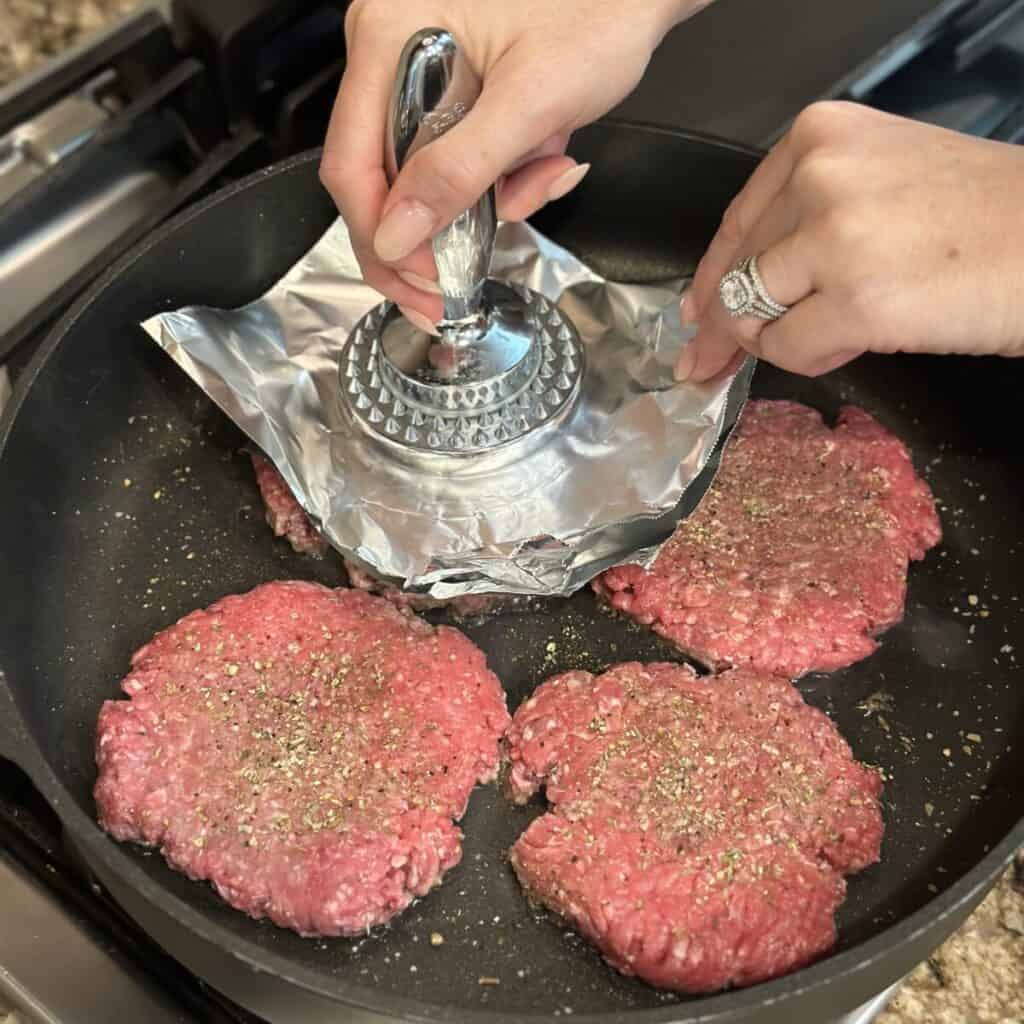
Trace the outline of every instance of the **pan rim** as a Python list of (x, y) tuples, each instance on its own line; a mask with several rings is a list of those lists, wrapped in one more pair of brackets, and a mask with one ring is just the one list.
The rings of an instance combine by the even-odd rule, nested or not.
[[(370, 1012), (431, 1024), (513, 1024), (517, 1021), (548, 1018), (547, 1014), (514, 1014), (466, 1009), (419, 1001), (341, 979), (328, 986), (315, 971), (263, 947), (214, 921), (146, 873), (133, 855), (107, 836), (69, 793), (27, 729), (19, 712), (15, 725), (17, 749), (11, 752), (81, 846), (130, 886), (154, 909), (255, 971), (269, 973), (316, 996)], [(793, 973), (755, 986), (655, 1008), (573, 1015), (582, 1024), (671, 1024), (680, 1020), (680, 1010), (693, 1022), (739, 1021), (764, 1005), (777, 1005), (833, 987), (871, 970), (878, 962), (937, 926), (987, 889), (1018, 848), (1024, 845), (1024, 821), (1022, 817), (1000, 842), (942, 893), (873, 937)], [(230, 184), (165, 222), (107, 269), (53, 327), (28, 364), (0, 421), (0, 467), (17, 417), (36, 379), (76, 323), (120, 275), (157, 245), (208, 210), (264, 180), (318, 160), (321, 150), (312, 150), (273, 165)], [(759, 156), (756, 149), (703, 134), (621, 119), (605, 119), (601, 124), (726, 148), (741, 155)]]

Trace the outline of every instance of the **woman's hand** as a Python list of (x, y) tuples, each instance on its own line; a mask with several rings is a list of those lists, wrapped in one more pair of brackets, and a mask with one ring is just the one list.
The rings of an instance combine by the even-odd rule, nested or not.
[[(1009, 355), (1024, 354), (1024, 149), (970, 137), (846, 103), (821, 103), (808, 108), (765, 159), (732, 204), (699, 267), (683, 306), (683, 320), (699, 324), (698, 334), (682, 353), (675, 371), (679, 379), (705, 381), (736, 360), (743, 349), (785, 369), (809, 375), (823, 374), (866, 352), (987, 353)], [(717, 294), (720, 279), (738, 260), (754, 254), (766, 292), (791, 310), (772, 323), (750, 317), (731, 319)]]
[[(520, 220), (572, 189), (587, 171), (563, 153), (571, 132), (605, 114), (635, 87), (666, 30), (709, 0), (561, 0), (356, 0), (346, 17), (348, 62), (330, 125), (320, 175), (345, 218), (367, 282), (393, 300), (435, 321), (441, 317), (430, 239), (505, 174), (498, 200), (500, 217)], [(409, 160), (389, 192), (383, 161), (388, 105), (401, 49), (416, 31), (433, 26), (450, 30), (483, 80), (483, 92), (467, 118)]]

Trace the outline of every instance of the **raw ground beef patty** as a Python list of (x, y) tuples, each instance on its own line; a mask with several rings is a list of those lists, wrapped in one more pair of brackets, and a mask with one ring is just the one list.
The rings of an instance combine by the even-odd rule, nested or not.
[(817, 411), (791, 401), (753, 401), (747, 405), (723, 458), (717, 478), (694, 514), (681, 523), (648, 572), (637, 566), (616, 567), (602, 575), (593, 585), (613, 606), (648, 625), (712, 668), (745, 665), (794, 678), (812, 670), (835, 670), (873, 653), (875, 635), (899, 621), (903, 615), (908, 559), (919, 559), (941, 539), (940, 525), (928, 485), (916, 475), (906, 447), (865, 412), (855, 407), (843, 407), (835, 430), (828, 428)]
[(530, 895), (562, 915), (595, 944), (614, 967), (661, 987), (696, 993), (751, 984), (797, 968), (825, 952), (835, 941), (833, 914), (845, 895), (844, 876), (877, 861), (883, 829), (879, 806), (879, 774), (858, 764), (826, 715), (806, 704), (789, 681), (743, 669), (701, 679), (686, 665), (628, 663), (597, 676), (573, 671), (545, 682), (517, 711), (507, 737), (511, 761), (509, 787), (520, 803), (544, 785), (552, 810), (532, 823), (510, 851), (514, 871)]
[(265, 506), (265, 517), (275, 536), (286, 539), (297, 553), (321, 557), (328, 551), (328, 543), (313, 524), (292, 493), (284, 479), (270, 461), (261, 454), (250, 452), (258, 486)]
[[(297, 553), (321, 557), (327, 552), (329, 545), (313, 524), (276, 468), (260, 453), (250, 452), (258, 486), (264, 503), (266, 520), (276, 536), (286, 539)], [(461, 596), (448, 601), (442, 601), (426, 595), (407, 592), (392, 584), (378, 579), (346, 560), (346, 569), (352, 587), (380, 594), (398, 607), (419, 612), (449, 605), (458, 617), (468, 618), (488, 614), (518, 603), (520, 599), (490, 594)]]
[(349, 935), (385, 921), (430, 890), (459, 859), (461, 833), (452, 821), (462, 816), (475, 783), (493, 780), (499, 763), (498, 741), (508, 723), (503, 691), (479, 650), (457, 630), (431, 627), (375, 596), (300, 582), (275, 582), (191, 613), (136, 653), (122, 687), (131, 699), (106, 701), (98, 720), (96, 800), (100, 823), (115, 838), (159, 847), (170, 865), (195, 879), (208, 879), (231, 906), (306, 935)]

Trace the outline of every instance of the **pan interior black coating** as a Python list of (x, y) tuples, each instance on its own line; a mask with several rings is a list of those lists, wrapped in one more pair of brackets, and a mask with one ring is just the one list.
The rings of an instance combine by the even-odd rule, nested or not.
[[(0, 564), (4, 565), (0, 661), (33, 737), (75, 803), (92, 816), (94, 722), (101, 700), (116, 696), (131, 653), (154, 633), (196, 607), (271, 579), (344, 580), (337, 562), (302, 559), (271, 538), (238, 432), (134, 326), (146, 314), (190, 302), (234, 304), (256, 297), (328, 224), (330, 205), (315, 184), (315, 162), (306, 161), (250, 187), (181, 227), (121, 272), (72, 326), (38, 372), (0, 457)], [(832, 416), (843, 401), (861, 404), (907, 441), (942, 505), (944, 545), (911, 571), (906, 621), (885, 636), (878, 654), (849, 670), (801, 682), (805, 697), (831, 714), (859, 757), (884, 769), (886, 832), (882, 863), (852, 880), (839, 919), (839, 950), (848, 949), (925, 904), (978, 862), (1024, 815), (1024, 553), (1020, 542), (1022, 460), (1015, 417), (1021, 380), (1018, 366), (987, 359), (863, 358), (818, 382), (794, 379), (761, 367), (754, 393), (805, 401)], [(354, 984), (463, 1012), (491, 1008), (506, 1014), (574, 1014), (660, 1007), (677, 999), (610, 971), (581, 938), (527, 905), (507, 865), (506, 850), (542, 807), (512, 808), (491, 788), (476, 791), (466, 818), (464, 858), (441, 887), (385, 929), (358, 940), (308, 941), (230, 910), (209, 888), (169, 871), (160, 857), (125, 846), (115, 853), (142, 866), (160, 885), (234, 935), (316, 973), (327, 990)], [(653, 278), (691, 270), (724, 207), (752, 167), (750, 155), (655, 135), (642, 145), (627, 131), (595, 129), (580, 136), (578, 155), (595, 163), (581, 193), (541, 219), (540, 226), (612, 275)], [(546, 676), (574, 666), (598, 670), (618, 660), (679, 657), (644, 630), (601, 613), (588, 592), (538, 612), (503, 616), (467, 628), (505, 684), (512, 709)], [(638, 193), (621, 187), (626, 173), (646, 183)]]

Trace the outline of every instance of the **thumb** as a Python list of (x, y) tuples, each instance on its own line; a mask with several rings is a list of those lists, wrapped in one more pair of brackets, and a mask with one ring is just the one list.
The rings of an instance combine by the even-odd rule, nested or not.
[(388, 263), (401, 260), (427, 239), (436, 234), (472, 204), (507, 170), (553, 135), (567, 128), (568, 116), (564, 99), (548, 94), (530, 62), (503, 69), (500, 62), (492, 71), (477, 102), (466, 117), (441, 137), (421, 148), (403, 168), (389, 193), (373, 243), (378, 258)]

